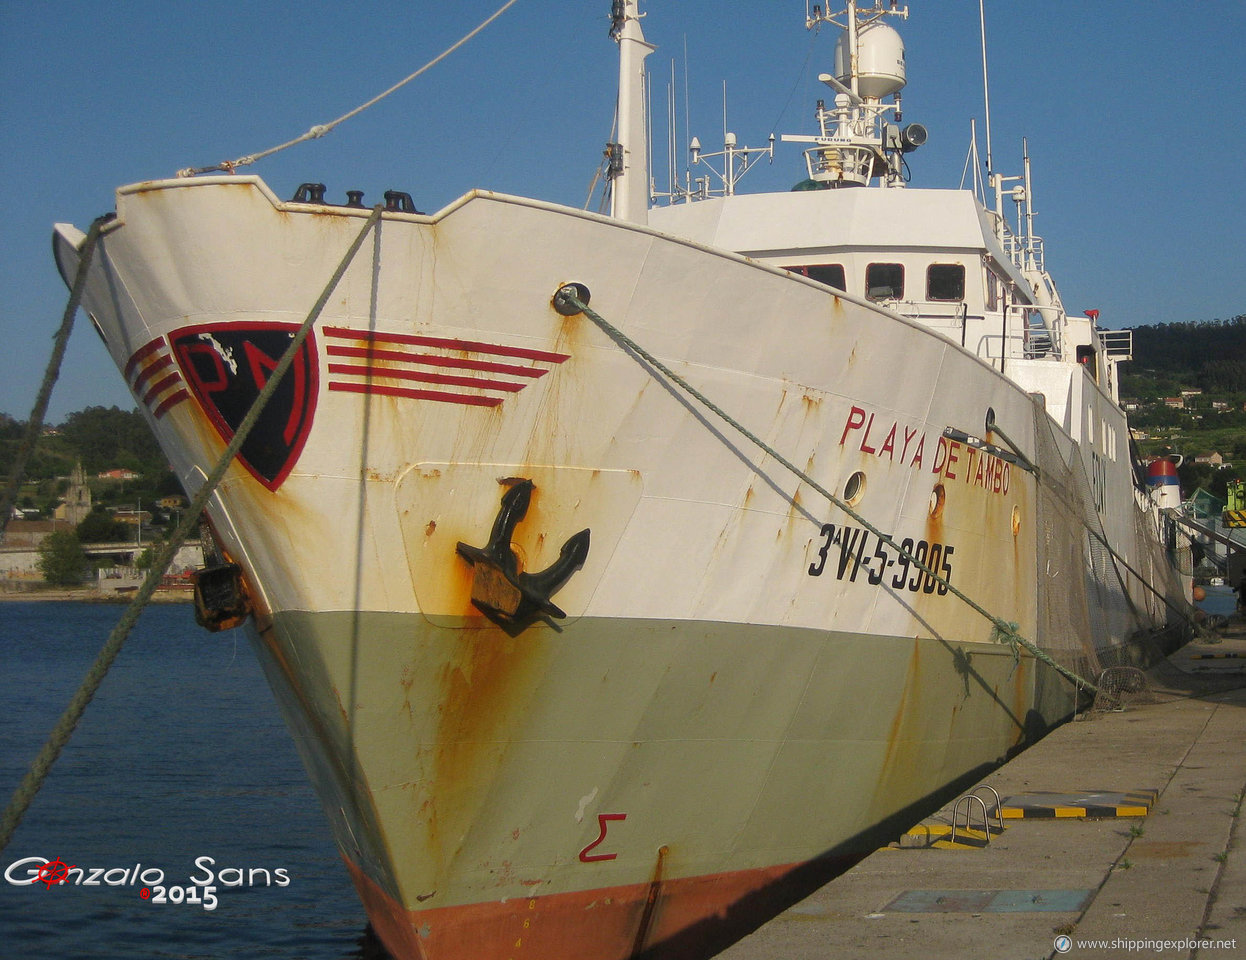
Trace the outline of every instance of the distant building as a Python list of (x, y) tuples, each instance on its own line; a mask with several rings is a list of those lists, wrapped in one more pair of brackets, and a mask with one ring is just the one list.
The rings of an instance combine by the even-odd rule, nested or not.
[(147, 510), (138, 510), (131, 508), (120, 508), (112, 512), (115, 521), (130, 525), (146, 525), (151, 522), (152, 516)]
[(118, 468), (102, 472), (97, 475), (97, 479), (128, 480), (133, 480), (140, 479), (141, 475), (133, 471), (126, 469)]
[(92, 502), (90, 490), (80, 461), (78, 461), (70, 477), (70, 484), (63, 501), (54, 511), (54, 518), (76, 526), (91, 512)]
[(180, 496), (166, 496), (157, 501), (157, 505), (164, 509), (183, 509), (187, 504), (186, 498)]
[(1201, 389), (1191, 389), (1180, 391), (1182, 398), (1190, 397), (1201, 396), (1203, 392)]
[(1163, 402), (1166, 406), (1179, 409), (1184, 409), (1185, 405), (1184, 396), (1178, 396), (1180, 397), (1164, 398)]
[(1211, 464), (1217, 466), (1223, 465), (1224, 461), (1223, 457), (1217, 451), (1212, 453), (1199, 455), (1195, 457), (1195, 463)]
[(6, 548), (30, 547), (38, 547), (47, 536), (56, 531), (65, 531), (73, 529), (68, 522), (61, 520), (20, 520), (14, 519), (8, 525), (3, 543)]

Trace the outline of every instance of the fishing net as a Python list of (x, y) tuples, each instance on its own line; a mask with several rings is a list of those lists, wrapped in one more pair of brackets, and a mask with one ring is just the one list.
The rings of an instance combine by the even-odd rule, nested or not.
[[(1188, 608), (1154, 526), (1154, 515), (1135, 506), (1133, 527), (1116, 532), (1117, 543), (1104, 527), (1096, 504), (1094, 491), (1077, 445), (1055, 429), (1040, 400), (1034, 407), (1035, 462), (1039, 469), (1037, 505), (1038, 553), (1038, 644), (1060, 664), (1090, 681), (1107, 675), (1110, 687), (1116, 682), (1106, 670), (1149, 663), (1163, 654), (1157, 632)], [(1124, 674), (1126, 686), (1137, 681), (1131, 674)]]
[(1124, 710), (1130, 706), (1157, 701), (1147, 676), (1140, 668), (1125, 666), (1116, 666), (1105, 669), (1099, 676), (1096, 683), (1098, 689), (1096, 693), (1092, 709), (1103, 712)]

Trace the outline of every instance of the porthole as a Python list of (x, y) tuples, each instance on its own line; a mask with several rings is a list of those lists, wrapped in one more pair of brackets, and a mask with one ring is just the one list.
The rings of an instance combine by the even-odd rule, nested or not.
[(943, 513), (946, 497), (946, 493), (944, 485), (940, 483), (933, 488), (930, 499), (929, 510), (929, 514), (932, 519), (940, 519)]
[(1014, 505), (1011, 514), (1011, 527), (1014, 537), (1018, 535), (1021, 525), (1021, 514), (1019, 509), (1020, 508)]
[(864, 472), (858, 471), (850, 476), (844, 488), (843, 495), (845, 500), (850, 506), (854, 506), (860, 502), (864, 494), (866, 478)]

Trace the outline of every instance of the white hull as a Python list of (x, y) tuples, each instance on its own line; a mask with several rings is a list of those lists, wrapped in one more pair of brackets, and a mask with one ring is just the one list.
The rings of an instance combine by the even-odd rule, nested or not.
[[(1076, 671), (1114, 661), (1132, 630), (1164, 624), (1164, 605), (1131, 577), (1103, 567), (1075, 518), (1101, 530), (1126, 561), (1163, 583), (1152, 518), (1136, 506), (1125, 444), (1076, 444), (1061, 428), (1065, 406), (1124, 431), (1117, 407), (1079, 370), (1046, 405), (955, 342), (871, 303), (734, 255), (631, 225), (516, 198), (474, 193), (433, 216), (386, 214), (327, 304), (263, 449), (231, 467), (209, 509), (220, 543), (242, 567), (255, 604), (258, 647), (373, 920), (396, 956), (508, 957), (508, 938), (544, 915), (543, 932), (518, 935), (552, 950), (573, 942), (594, 959), (665, 949), (684, 958), (708, 951), (781, 905), (781, 880), (803, 880), (802, 863), (842, 869), (899, 822), (1072, 710), (1069, 682), (1000, 641), (991, 623), (580, 316), (562, 317), (550, 302), (563, 283), (584, 284), (596, 309), (880, 530), (943, 572), (956, 587)], [(91, 272), (85, 303), (191, 494), (222, 451), (238, 383), (256, 388), (360, 229), (366, 211), (279, 202), (258, 179), (224, 177), (126, 187)], [(482, 575), (455, 547), (486, 545), (502, 497), (522, 478), (535, 486), (512, 542), (524, 570), (547, 568), (574, 532), (591, 530), (588, 556), (556, 595), (562, 633), (539, 621), (510, 637), (472, 606)], [(946, 429), (984, 438), (987, 410), (1060, 490), (1010, 460), (943, 436)], [(1094, 453), (1093, 507), (1074, 499)], [(63, 230), (59, 256), (72, 268), (71, 234)], [(845, 490), (861, 474), (859, 499)]]

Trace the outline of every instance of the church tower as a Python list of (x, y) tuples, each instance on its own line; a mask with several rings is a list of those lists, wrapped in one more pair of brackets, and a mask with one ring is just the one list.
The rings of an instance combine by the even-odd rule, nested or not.
[(56, 519), (68, 521), (76, 526), (91, 512), (92, 506), (91, 492), (88, 486), (80, 459), (76, 464), (70, 479), (70, 484), (63, 501), (55, 510), (54, 515)]

